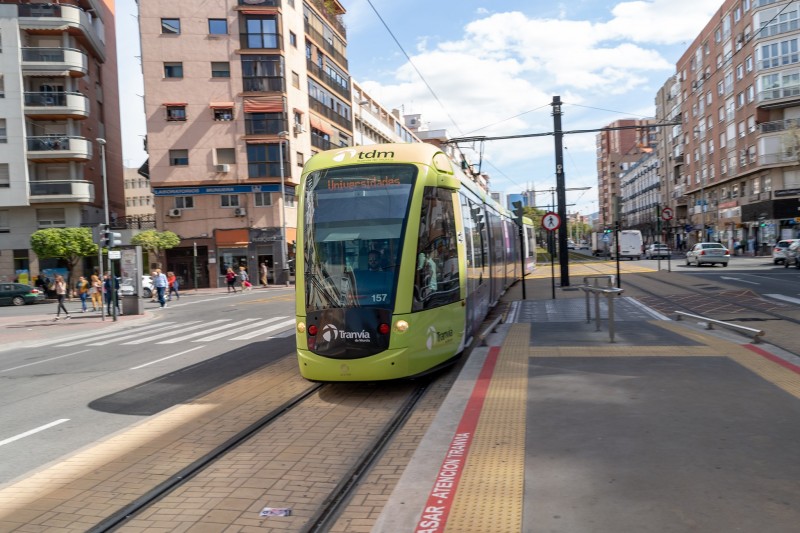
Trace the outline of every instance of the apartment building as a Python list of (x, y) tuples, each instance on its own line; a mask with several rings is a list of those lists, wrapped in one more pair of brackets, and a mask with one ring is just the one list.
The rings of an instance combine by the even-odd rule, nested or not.
[(399, 110), (395, 109), (388, 111), (353, 80), (352, 84), (353, 90), (353, 97), (352, 104), (355, 111), (354, 118), (354, 135), (355, 145), (365, 145), (385, 143), (403, 143), (422, 142), (406, 125), (403, 118), (401, 118)]
[(104, 139), (110, 218), (114, 220), (125, 216), (119, 113), (114, 6), (113, 0), (67, 0), (56, 3), (0, 1), (0, 279), (32, 280), (41, 270), (62, 267), (56, 259), (38, 259), (30, 248), (30, 235), (39, 229), (93, 225), (104, 221), (103, 167), (98, 139)]
[(609, 124), (596, 137), (597, 168), (598, 178), (598, 223), (600, 227), (612, 225), (616, 221), (621, 207), (620, 173), (628, 166), (636, 162), (645, 153), (650, 150), (650, 146), (655, 143), (655, 131), (649, 127), (654, 121), (650, 120), (624, 119)]
[(135, 168), (123, 168), (125, 194), (126, 214), (129, 225), (139, 228), (147, 228), (154, 227), (155, 215), (154, 199), (148, 178), (140, 174), (139, 169)]
[(222, 287), (226, 269), (244, 266), (252, 273), (267, 261), (271, 282), (287, 282), (296, 233), (295, 190), (299, 183), (303, 163), (314, 153), (335, 147), (353, 145), (352, 93), (346, 53), (346, 31), (341, 20), (346, 10), (335, 0), (185, 0), (178, 2), (139, 0), (139, 10), (147, 128), (148, 168), (155, 201), (157, 229), (173, 231), (181, 237), (181, 246), (167, 252), (164, 266), (184, 278), (184, 286), (192, 287), (195, 249), (199, 269), (196, 275), (199, 287)]
[(692, 230), (695, 239), (718, 240), (730, 246), (735, 239), (749, 243), (757, 251), (765, 254), (776, 240), (798, 237), (800, 230), (800, 54), (800, 5), (796, 2), (768, 0), (727, 0), (683, 55), (676, 66), (683, 126), (681, 135), (683, 158), (674, 162), (679, 176), (675, 198), (677, 210), (686, 210), (688, 229)]

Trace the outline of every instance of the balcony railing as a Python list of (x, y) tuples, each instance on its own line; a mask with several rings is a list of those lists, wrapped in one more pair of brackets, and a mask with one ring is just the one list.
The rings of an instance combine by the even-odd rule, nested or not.
[(779, 132), (791, 129), (800, 128), (800, 119), (787, 119), (784, 120), (765, 122), (758, 125), (760, 133), (770, 133)]
[(312, 131), (311, 136), (311, 145), (322, 150), (331, 150), (331, 142), (323, 137), (318, 135)]
[(54, 180), (50, 181), (32, 181), (29, 183), (30, 187), (30, 202), (35, 203), (58, 202), (72, 201), (75, 202), (90, 202), (94, 201), (94, 186), (92, 182), (80, 180)]
[(353, 126), (351, 120), (340, 115), (332, 109), (321, 102), (310, 96), (309, 97), (309, 102), (310, 108), (319, 113), (332, 120), (344, 128), (351, 132), (353, 131)]
[(350, 87), (344, 87), (335, 80), (331, 75), (324, 71), (316, 64), (312, 61), (307, 59), (307, 68), (311, 73), (325, 82), (327, 86), (335, 91), (345, 98), (348, 102), (351, 100)]
[(61, 135), (50, 135), (48, 136), (31, 136), (27, 137), (27, 143), (28, 157), (31, 159), (71, 159), (88, 160), (92, 158), (92, 144), (86, 139), (82, 137)]
[(792, 163), (793, 164), (797, 163), (800, 158), (798, 156), (798, 152), (794, 150), (783, 150), (778, 152), (763, 154), (759, 154), (759, 165), (771, 165)]
[(51, 92), (25, 92), (24, 99), (25, 113), (33, 115), (69, 115), (75, 118), (86, 118), (89, 114), (89, 103), (88, 98), (79, 93)]
[(316, 43), (321, 44), (326, 53), (327, 53), (337, 61), (340, 65), (346, 69), (348, 68), (348, 61), (344, 55), (340, 52), (317, 30), (306, 20), (304, 27), (305, 31), (313, 38)]
[(81, 76), (88, 73), (88, 63), (87, 54), (78, 49), (68, 48), (27, 47), (21, 49), (22, 61), (22, 68), (25, 74), (32, 75), (36, 74), (47, 75), (71, 75), (77, 77), (76, 73)]
[[(245, 118), (245, 133), (248, 135), (267, 135), (271, 134), (276, 135), (281, 132), (288, 131), (288, 121), (285, 119), (263, 119)], [(245, 114), (246, 118), (251, 114)]]
[(281, 0), (238, 0), (238, 5), (242, 6), (253, 7), (280, 7), (281, 3)]
[(71, 33), (78, 31), (77, 36), (101, 61), (105, 61), (105, 44), (102, 36), (97, 33), (93, 24), (91, 16), (79, 7), (69, 5), (49, 4), (18, 4), (19, 24), (22, 29), (39, 30), (62, 30), (66, 27)]
[(247, 92), (271, 92), (275, 91), (282, 92), (285, 90), (285, 85), (283, 77), (260, 77), (258, 78), (243, 78), (243, 90)]
[(776, 100), (800, 96), (800, 84), (788, 85), (784, 87), (773, 88), (758, 92), (758, 103), (772, 100)]
[(329, 23), (333, 25), (342, 36), (346, 38), (346, 29), (341, 19), (341, 15), (334, 13), (325, 5), (327, 3), (323, 0), (309, 0), (325, 18)]

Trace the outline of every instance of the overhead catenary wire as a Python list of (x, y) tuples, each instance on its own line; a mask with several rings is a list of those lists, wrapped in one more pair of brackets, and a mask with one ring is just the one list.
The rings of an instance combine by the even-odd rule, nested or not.
[(367, 0), (367, 2), (375, 13), (378, 18), (401, 51), (436, 101), (444, 111), (448, 118), (458, 131), (459, 133), (464, 134), (458, 123), (453, 118), (436, 93), (427, 81), (403, 47), (375, 7), (370, 0)]

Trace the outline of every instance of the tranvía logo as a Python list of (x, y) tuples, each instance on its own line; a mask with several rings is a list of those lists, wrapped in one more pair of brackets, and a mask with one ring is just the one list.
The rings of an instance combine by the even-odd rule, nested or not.
[(434, 326), (429, 326), (427, 333), (426, 346), (428, 350), (431, 350), (437, 339), (437, 334), (436, 330)]
[(322, 337), (324, 341), (329, 342), (335, 341), (339, 336), (339, 330), (334, 324), (328, 324), (323, 327), (322, 332)]
[(333, 156), (333, 161), (340, 162), (344, 160), (347, 155), (352, 158), (356, 157), (357, 151), (354, 149), (345, 149), (340, 151), (337, 155)]

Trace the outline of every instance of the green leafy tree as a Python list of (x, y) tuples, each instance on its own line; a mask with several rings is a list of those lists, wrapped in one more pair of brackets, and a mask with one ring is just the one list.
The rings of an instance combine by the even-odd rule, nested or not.
[(40, 259), (55, 258), (62, 259), (67, 263), (70, 276), (74, 277), (74, 270), (84, 257), (91, 256), (98, 253), (98, 246), (93, 241), (91, 229), (82, 227), (74, 227), (70, 228), (51, 228), (39, 230), (33, 233), (30, 238), (31, 248)]
[(142, 246), (143, 249), (148, 252), (148, 256), (152, 259), (154, 257), (160, 268), (159, 260), (163, 251), (174, 248), (179, 245), (180, 239), (178, 235), (170, 231), (166, 231), (160, 232), (156, 230), (146, 230), (134, 236), (131, 240), (131, 244)]

